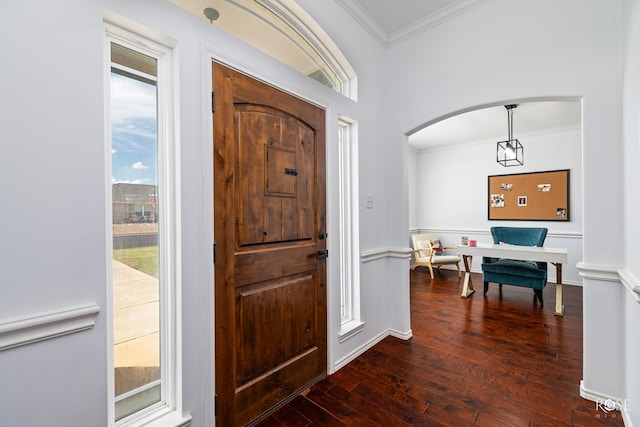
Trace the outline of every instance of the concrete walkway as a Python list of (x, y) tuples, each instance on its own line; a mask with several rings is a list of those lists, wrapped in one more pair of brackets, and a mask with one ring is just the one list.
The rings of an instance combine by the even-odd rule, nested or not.
[(113, 259), (114, 323), (115, 361), (115, 367), (142, 367), (159, 366), (159, 280)]

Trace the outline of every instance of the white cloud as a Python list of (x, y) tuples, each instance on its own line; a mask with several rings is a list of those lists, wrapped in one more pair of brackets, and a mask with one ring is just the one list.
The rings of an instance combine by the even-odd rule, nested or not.
[(137, 169), (141, 170), (143, 169), (147, 169), (148, 167), (144, 165), (141, 161), (138, 161), (131, 166), (133, 169)]
[(148, 178), (139, 179), (131, 180), (117, 180), (114, 178), (113, 177), (112, 183), (114, 184), (118, 183), (135, 184), (145, 184), (150, 182), (150, 179)]
[(126, 77), (115, 74), (111, 78), (112, 90), (112, 121), (116, 126), (128, 124), (133, 118), (142, 119), (151, 119), (155, 120), (157, 115), (156, 100), (156, 89), (154, 86)]

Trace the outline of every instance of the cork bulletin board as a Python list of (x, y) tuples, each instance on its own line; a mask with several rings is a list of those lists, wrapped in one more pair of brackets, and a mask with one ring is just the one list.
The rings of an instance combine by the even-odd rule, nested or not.
[(561, 170), (505, 175), (488, 176), (488, 220), (530, 220), (553, 221), (569, 221), (569, 170)]

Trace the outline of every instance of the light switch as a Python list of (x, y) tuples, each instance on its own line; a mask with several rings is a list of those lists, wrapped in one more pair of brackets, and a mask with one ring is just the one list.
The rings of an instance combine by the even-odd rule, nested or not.
[(372, 195), (368, 195), (366, 198), (366, 209), (373, 209), (374, 207), (374, 198)]

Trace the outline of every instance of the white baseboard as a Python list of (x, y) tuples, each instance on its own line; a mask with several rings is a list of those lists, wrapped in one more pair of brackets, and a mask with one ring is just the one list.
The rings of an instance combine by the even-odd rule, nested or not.
[[(601, 412), (604, 415), (608, 413), (603, 408), (614, 408), (619, 411), (623, 420), (625, 427), (631, 427), (633, 426), (630, 413), (630, 406), (627, 401), (628, 400), (587, 389), (584, 385), (584, 381), (580, 380), (580, 396), (586, 399), (594, 402), (594, 409)], [(610, 416), (614, 413), (610, 414)]]
[(411, 329), (405, 332), (398, 331), (393, 329), (389, 329), (389, 335), (403, 340), (409, 340), (412, 336), (412, 331)]
[(361, 346), (339, 360), (335, 363), (333, 372), (335, 372), (342, 368), (384, 339), (389, 336), (392, 336), (400, 339), (407, 340), (412, 337), (412, 331), (410, 330), (403, 332), (392, 329), (387, 329), (387, 330), (374, 337)]

